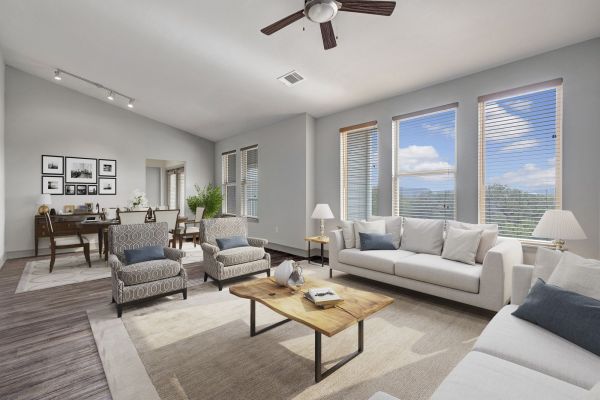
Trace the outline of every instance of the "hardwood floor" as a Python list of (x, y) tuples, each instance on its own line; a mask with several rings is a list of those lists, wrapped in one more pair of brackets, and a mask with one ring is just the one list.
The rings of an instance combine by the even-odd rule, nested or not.
[[(110, 393), (85, 310), (97, 305), (111, 303), (110, 278), (16, 294), (15, 291), (25, 264), (34, 258), (8, 260), (0, 272), (0, 399), (6, 400), (11, 399), (27, 400), (36, 399), (111, 399)], [(186, 266), (190, 280), (201, 279), (203, 275), (201, 267), (197, 264)], [(286, 258), (303, 259), (275, 251), (269, 250), (272, 256), (272, 265), (276, 266)]]

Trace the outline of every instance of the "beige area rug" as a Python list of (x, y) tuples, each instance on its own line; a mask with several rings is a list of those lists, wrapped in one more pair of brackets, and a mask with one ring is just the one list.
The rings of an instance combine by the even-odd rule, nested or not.
[[(113, 396), (116, 400), (130, 398), (121, 389), (135, 392), (131, 379), (118, 381), (120, 374), (138, 374), (139, 393), (156, 393), (162, 400), (210, 399), (367, 399), (380, 389), (405, 400), (429, 398), (441, 382), (467, 353), (491, 317), (487, 312), (340, 273), (334, 273), (334, 282), (352, 287), (380, 292), (395, 298), (394, 304), (365, 320), (365, 352), (319, 383), (314, 384), (314, 331), (298, 323), (291, 322), (253, 338), (249, 336), (249, 301), (232, 296), (225, 288), (221, 293), (210, 283), (195, 287), (186, 301), (174, 296), (132, 309), (126, 309), (120, 322), (110, 306), (88, 313)], [(323, 337), (323, 360), (330, 363), (357, 349), (357, 327), (352, 327), (331, 338)], [(257, 327), (278, 321), (283, 317), (257, 303)], [(326, 280), (328, 269), (305, 265), (306, 273)]]
[[(97, 250), (91, 252), (92, 268), (88, 267), (82, 252), (74, 253), (71, 255), (57, 258), (54, 267), (53, 272), (49, 273), (50, 256), (37, 260), (31, 261), (26, 264), (15, 292), (16, 293), (38, 290), (110, 277), (110, 269), (104, 260), (99, 257)], [(194, 264), (202, 262), (203, 256), (202, 251), (200, 246), (194, 247), (192, 243), (184, 243), (182, 249), (186, 253), (186, 257), (182, 261), (184, 265)]]

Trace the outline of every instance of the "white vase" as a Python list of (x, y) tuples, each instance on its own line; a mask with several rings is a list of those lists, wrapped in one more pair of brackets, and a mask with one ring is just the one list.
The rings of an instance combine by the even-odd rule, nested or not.
[(293, 271), (293, 260), (284, 260), (275, 270), (274, 276), (277, 284), (281, 286), (287, 286), (289, 278)]

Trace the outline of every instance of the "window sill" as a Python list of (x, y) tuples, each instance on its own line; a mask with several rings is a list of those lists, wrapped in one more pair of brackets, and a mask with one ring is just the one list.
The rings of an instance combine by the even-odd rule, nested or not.
[(247, 217), (248, 222), (259, 223), (259, 221), (258, 217), (251, 217), (247, 216), (246, 219)]

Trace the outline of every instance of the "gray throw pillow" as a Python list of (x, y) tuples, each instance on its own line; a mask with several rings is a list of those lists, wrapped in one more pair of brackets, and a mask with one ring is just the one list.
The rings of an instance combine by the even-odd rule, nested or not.
[(595, 354), (600, 356), (600, 301), (552, 285), (546, 284), (539, 278), (523, 303), (512, 315), (537, 325)]
[(161, 260), (166, 258), (164, 254), (164, 250), (163, 246), (147, 246), (135, 249), (130, 249), (124, 250), (124, 254), (127, 265), (156, 260)]
[(394, 239), (392, 234), (379, 234), (363, 233), (359, 233), (360, 239), (360, 251), (373, 250), (396, 250), (393, 241)]
[(233, 236), (226, 238), (217, 238), (216, 241), (218, 246), (220, 250), (225, 250), (233, 248), (250, 246), (246, 237), (242, 236)]
[(363, 232), (364, 233), (369, 233), (384, 234), (386, 233), (385, 226), (385, 221), (382, 220), (378, 221), (354, 221), (355, 243), (355, 247), (360, 249), (360, 238), (359, 233)]
[(444, 220), (425, 219), (413, 218), (404, 218), (404, 225), (401, 245), (400, 249), (415, 252), (437, 255), (441, 254), (444, 241), (443, 233), (444, 231)]
[(401, 216), (369, 216), (367, 221), (374, 221), (381, 220), (385, 221), (385, 233), (392, 234), (393, 238), (393, 242), (396, 249), (398, 249), (400, 245), (401, 240), (403, 219)]

